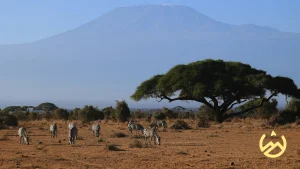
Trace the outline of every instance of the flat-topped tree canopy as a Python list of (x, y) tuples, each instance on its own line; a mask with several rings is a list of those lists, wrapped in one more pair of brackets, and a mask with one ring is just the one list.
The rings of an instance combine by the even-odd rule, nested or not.
[[(135, 92), (131, 97), (134, 101), (139, 101), (143, 99), (156, 98), (162, 100), (167, 100), (170, 102), (178, 100), (195, 101), (202, 103), (213, 109), (215, 112), (215, 117), (216, 121), (221, 122), (225, 119), (238, 115), (240, 115), (248, 111), (262, 106), (265, 101), (270, 99), (280, 93), (291, 97), (300, 98), (300, 93), (298, 88), (292, 79), (285, 77), (273, 77), (264, 71), (253, 68), (248, 64), (237, 62), (207, 59), (206, 60), (194, 62), (186, 65), (181, 64), (173, 67), (165, 74), (156, 75), (140, 84), (137, 88)], [(226, 114), (233, 106), (256, 98), (261, 98), (262, 100), (260, 104), (237, 113)], [(270, 91), (270, 97), (265, 98), (267, 91)], [(178, 92), (180, 93), (178, 95), (174, 94)]]

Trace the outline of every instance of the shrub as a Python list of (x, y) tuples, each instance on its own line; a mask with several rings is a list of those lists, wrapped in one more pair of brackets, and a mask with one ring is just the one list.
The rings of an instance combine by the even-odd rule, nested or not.
[(180, 155), (188, 155), (188, 152), (180, 150), (175, 152), (177, 153), (175, 154)]
[(170, 127), (173, 129), (191, 129), (193, 128), (189, 126), (185, 121), (181, 120), (177, 120), (174, 124), (174, 125)]
[(0, 114), (0, 122), (2, 122), (2, 127), (9, 126), (18, 126), (18, 121), (16, 117), (12, 115), (8, 114)]
[(102, 111), (100, 111), (97, 107), (89, 106), (85, 106), (84, 108), (79, 111), (79, 119), (84, 122), (87, 122), (101, 119), (102, 120), (104, 119), (104, 115)]
[(20, 121), (24, 121), (29, 119), (28, 113), (27, 112), (19, 111), (15, 111), (17, 112), (13, 112), (12, 115), (13, 115)]
[(29, 115), (29, 119), (32, 120), (37, 120), (38, 118), (38, 113), (34, 112), (30, 112)]
[(213, 110), (207, 106), (203, 104), (203, 106), (202, 104), (200, 108), (199, 108), (197, 113), (196, 116), (198, 119), (203, 118), (205, 115), (205, 118), (208, 118), (208, 120), (214, 120), (215, 116), (214, 115), (214, 110)]
[(69, 115), (68, 111), (65, 109), (59, 108), (55, 110), (54, 109), (53, 115), (55, 119), (60, 120), (67, 120)]
[(268, 121), (268, 124), (271, 126), (284, 125), (285, 123), (284, 119), (279, 115), (281, 114), (275, 114), (277, 115), (273, 115)]
[(81, 109), (80, 108), (76, 108), (69, 113), (69, 117), (67, 117), (71, 120), (78, 120), (79, 118), (79, 113)]
[(169, 109), (165, 107), (162, 108), (162, 113), (163, 113), (166, 115), (164, 116), (170, 119), (174, 119), (178, 117), (178, 113), (176, 113)]
[(107, 149), (110, 151), (125, 151), (119, 148), (115, 145), (113, 144), (109, 144), (111, 145), (107, 145)]
[(115, 133), (110, 137), (118, 137), (116, 138), (126, 137), (127, 135), (121, 132), (117, 132)]
[(133, 142), (129, 144), (129, 148), (144, 148), (144, 144), (140, 141), (138, 140), (134, 140)]
[(167, 116), (163, 113), (161, 112), (157, 112), (155, 113), (154, 113), (153, 117), (157, 120), (164, 120), (166, 117)]
[(201, 128), (208, 128), (210, 127), (209, 120), (209, 116), (203, 111), (199, 111), (197, 115), (198, 117), (198, 121), (199, 119), (198, 123), (198, 127)]
[(105, 142), (104, 138), (99, 138), (98, 142)]
[(124, 101), (116, 101), (116, 115), (117, 119), (121, 122), (126, 122), (130, 116), (130, 110), (127, 103), (123, 100)]
[(139, 109), (138, 109), (132, 113), (131, 116), (133, 118), (141, 119), (146, 117), (146, 114)]

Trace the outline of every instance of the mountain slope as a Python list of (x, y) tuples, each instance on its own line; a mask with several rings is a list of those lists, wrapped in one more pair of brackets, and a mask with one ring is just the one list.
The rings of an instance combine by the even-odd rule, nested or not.
[[(299, 53), (300, 35), (295, 33), (287, 33), (271, 28), (254, 25), (232, 25), (216, 21), (204, 15), (189, 7), (173, 5), (140, 5), (117, 8), (92, 21), (72, 30), (28, 44), (0, 46), (0, 54), (2, 61), (0, 65), (0, 79), (3, 83), (0, 89), (0, 100), (18, 100), (23, 101), (38, 100), (53, 101), (63, 105), (73, 105), (68, 102), (84, 103), (88, 102), (114, 104), (114, 100), (123, 98), (127, 100), (140, 82), (156, 74), (165, 72), (176, 64), (209, 58), (240, 61), (248, 63), (260, 69), (266, 70), (274, 75), (283, 75), (292, 77), (299, 84), (300, 80), (295, 70), (298, 65), (295, 60)], [(155, 102), (145, 102), (138, 105), (146, 104), (155, 104)], [(139, 104), (129, 102), (134, 106)], [(170, 105), (164, 102), (159, 104)], [(178, 102), (169, 106), (177, 105)]]

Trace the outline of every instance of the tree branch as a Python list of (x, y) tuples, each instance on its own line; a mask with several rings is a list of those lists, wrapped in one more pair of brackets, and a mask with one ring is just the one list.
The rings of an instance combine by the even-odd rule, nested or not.
[(233, 108), (234, 105), (243, 103), (249, 100), (247, 99), (245, 99), (245, 100), (231, 104), (226, 110), (225, 112)]
[(277, 95), (278, 93), (276, 92), (272, 94), (266, 99), (264, 98), (263, 97), (261, 103), (259, 105), (248, 108), (239, 112), (235, 113), (228, 114), (224, 116), (224, 119), (230, 118), (236, 116), (242, 115), (248, 112), (257, 108), (262, 107), (265, 101), (269, 101), (272, 97)]

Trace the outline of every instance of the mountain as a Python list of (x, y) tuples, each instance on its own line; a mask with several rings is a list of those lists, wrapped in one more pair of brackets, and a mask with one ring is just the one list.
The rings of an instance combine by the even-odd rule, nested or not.
[(257, 68), (265, 70), (273, 75), (281, 75), (293, 78), (297, 84), (300, 84), (300, 79), (297, 75), (298, 59), (300, 52), (300, 33), (281, 32), (277, 29), (250, 24), (240, 25), (233, 25), (221, 22), (204, 15), (190, 7), (177, 5), (137, 5), (117, 8), (92, 21), (72, 30), (31, 43), (15, 45), (0, 45), (0, 52), (1, 61), (0, 66), (0, 81), (2, 82), (0, 90), (0, 100), (2, 105), (13, 104), (28, 104), (32, 105), (47, 101), (54, 102), (58, 105), (70, 108), (87, 104), (95, 104), (101, 106), (115, 104), (114, 100), (126, 99), (131, 107), (158, 107), (162, 106), (173, 107), (180, 105), (187, 107), (198, 107), (198, 103), (187, 104), (180, 102), (170, 103), (165, 102), (157, 103), (153, 100), (137, 103), (129, 100), (129, 96), (134, 92), (136, 87), (143, 81), (156, 74), (164, 73), (176, 64), (187, 63), (208, 58), (238, 61), (248, 63)]

